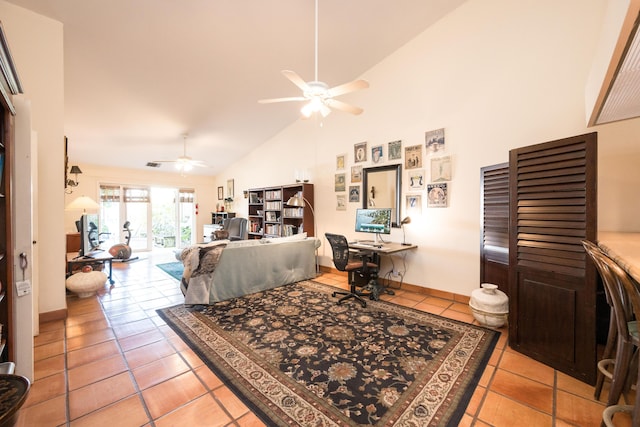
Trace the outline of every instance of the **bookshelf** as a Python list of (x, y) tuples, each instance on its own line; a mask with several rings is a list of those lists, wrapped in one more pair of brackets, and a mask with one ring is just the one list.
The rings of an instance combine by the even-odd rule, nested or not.
[(249, 189), (249, 207), (248, 211), (249, 233), (249, 239), (259, 239), (265, 237), (277, 237), (293, 235), (302, 232), (306, 232), (308, 236), (314, 236), (314, 219), (309, 205), (302, 207), (289, 206), (286, 202), (294, 195), (301, 195), (313, 208), (314, 198), (313, 184), (303, 183), (289, 185)]

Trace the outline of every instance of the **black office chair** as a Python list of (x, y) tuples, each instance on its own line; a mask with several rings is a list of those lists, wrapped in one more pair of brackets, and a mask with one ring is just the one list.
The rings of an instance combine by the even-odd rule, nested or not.
[(378, 268), (377, 264), (370, 262), (367, 254), (361, 254), (361, 260), (357, 261), (353, 261), (349, 259), (349, 246), (346, 236), (328, 233), (324, 233), (331, 246), (333, 254), (333, 262), (336, 268), (340, 271), (344, 271), (348, 273), (348, 279), (350, 287), (350, 291), (336, 291), (332, 293), (333, 298), (337, 295), (346, 295), (339, 299), (337, 303), (340, 304), (347, 299), (354, 298), (360, 302), (363, 308), (366, 307), (366, 302), (362, 297), (371, 297), (372, 294), (363, 292), (356, 289), (358, 285), (357, 283), (359, 278), (361, 284), (363, 278), (368, 284), (372, 280), (376, 281)]

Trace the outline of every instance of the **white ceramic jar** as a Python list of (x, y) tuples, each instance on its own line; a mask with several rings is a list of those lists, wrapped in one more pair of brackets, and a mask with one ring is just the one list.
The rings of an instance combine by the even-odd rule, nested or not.
[(508, 298), (506, 294), (498, 289), (498, 285), (487, 283), (482, 283), (480, 288), (473, 290), (470, 298), (469, 305), (476, 320), (486, 326), (493, 328), (498, 328), (502, 326), (506, 323), (508, 312)]

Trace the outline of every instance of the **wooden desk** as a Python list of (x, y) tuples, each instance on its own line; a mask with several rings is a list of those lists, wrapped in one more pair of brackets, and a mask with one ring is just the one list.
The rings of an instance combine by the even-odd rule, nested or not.
[[(359, 243), (349, 242), (349, 249), (352, 251), (370, 253), (372, 261), (380, 267), (380, 255), (391, 255), (408, 250), (416, 249), (417, 245), (412, 244), (402, 245), (404, 244), (390, 242), (378, 245), (369, 243)], [(389, 289), (376, 279), (374, 289), (370, 290), (375, 300), (378, 300), (381, 293), (386, 293), (394, 296), (393, 290)]]
[(81, 248), (81, 244), (80, 233), (67, 233), (66, 236), (66, 252), (69, 253), (75, 252), (79, 252)]
[(99, 263), (104, 265), (108, 264), (109, 270), (108, 277), (110, 284), (114, 284), (114, 280), (112, 278), (112, 266), (113, 256), (107, 251), (102, 251), (94, 253), (91, 257), (79, 257), (77, 252), (66, 253), (67, 265), (67, 273), (69, 277), (73, 272), (74, 265), (81, 267), (88, 264)]
[(604, 232), (598, 232), (598, 246), (610, 257), (615, 261), (632, 277), (638, 282), (640, 282), (640, 233)]

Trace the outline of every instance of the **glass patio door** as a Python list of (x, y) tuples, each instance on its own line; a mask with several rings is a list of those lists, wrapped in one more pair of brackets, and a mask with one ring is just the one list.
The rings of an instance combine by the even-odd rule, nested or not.
[(155, 247), (170, 248), (185, 247), (193, 243), (195, 223), (195, 206), (194, 199), (195, 193), (193, 189), (183, 189), (160, 187), (145, 187), (125, 185), (104, 185), (100, 186), (100, 198), (101, 204), (100, 217), (101, 247), (107, 249), (117, 243), (126, 242), (126, 233), (123, 228), (124, 223), (129, 220), (131, 236), (129, 244), (134, 251), (148, 251)]
[(148, 188), (118, 185), (100, 185), (100, 227), (102, 248), (107, 249), (115, 244), (126, 242), (127, 233), (124, 229), (125, 222), (129, 221), (129, 229), (131, 233), (129, 244), (133, 251), (143, 251), (151, 249), (151, 235), (149, 231), (150, 213), (150, 193)]

